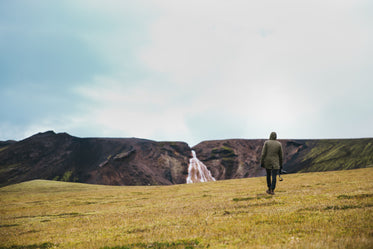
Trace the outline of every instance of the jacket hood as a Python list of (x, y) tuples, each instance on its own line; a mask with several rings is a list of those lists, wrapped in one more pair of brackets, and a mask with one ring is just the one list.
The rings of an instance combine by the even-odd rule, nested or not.
[(276, 132), (271, 132), (270, 136), (270, 140), (276, 140), (277, 139), (277, 135)]

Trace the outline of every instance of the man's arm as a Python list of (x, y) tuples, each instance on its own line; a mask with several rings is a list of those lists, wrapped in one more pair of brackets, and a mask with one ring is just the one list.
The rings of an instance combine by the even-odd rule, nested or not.
[(264, 167), (264, 159), (266, 155), (267, 151), (267, 144), (265, 141), (262, 151), (260, 165), (262, 167)]
[(280, 170), (282, 170), (283, 162), (283, 151), (281, 143), (280, 145), (279, 156)]

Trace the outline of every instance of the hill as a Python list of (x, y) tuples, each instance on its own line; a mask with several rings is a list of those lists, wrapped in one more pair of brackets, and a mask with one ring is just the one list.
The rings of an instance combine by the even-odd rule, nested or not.
[(303, 248), (373, 248), (373, 168), (286, 175), (283, 182), (279, 182), (275, 196), (265, 194), (265, 177), (248, 178), (204, 183), (163, 186), (107, 186), (39, 180), (31, 181), (0, 188), (0, 248), (6, 249), (13, 248), (104, 248), (108, 249), (131, 248)]
[[(262, 147), (265, 140), (261, 139), (231, 139), (211, 141), (205, 141), (191, 148), (185, 142), (158, 142), (146, 139), (132, 138), (78, 138), (65, 133), (56, 133), (52, 131), (39, 133), (24, 140), (0, 142), (0, 186), (4, 186), (34, 179), (43, 179), (97, 184), (114, 185), (165, 185), (186, 183), (188, 171), (188, 165), (192, 149), (196, 151), (198, 159), (202, 161), (211, 172), (213, 177), (217, 180), (245, 178), (250, 177), (262, 176), (266, 173), (259, 165)], [(362, 139), (306, 140), (278, 140), (282, 143), (284, 150), (284, 169), (290, 173), (363, 168), (373, 165), (373, 138), (364, 138)]]
[[(282, 144), (284, 152), (284, 163), (283, 168), (289, 173), (327, 171), (362, 168), (373, 166), (373, 138), (363, 138), (361, 139), (330, 139), (308, 140), (279, 140)], [(233, 139), (225, 140), (205, 141), (193, 147), (197, 154), (199, 159), (208, 167), (216, 179), (234, 179), (239, 178), (261, 176), (265, 175), (265, 170), (259, 167), (262, 147), (265, 140)]]
[(50, 132), (40, 133), (21, 141), (0, 148), (0, 186), (35, 179), (49, 179), (97, 184), (122, 185), (161, 185), (184, 183), (187, 176), (187, 171), (190, 149), (186, 143), (180, 142), (157, 142), (149, 140), (134, 138), (80, 138), (71, 136), (65, 133)]

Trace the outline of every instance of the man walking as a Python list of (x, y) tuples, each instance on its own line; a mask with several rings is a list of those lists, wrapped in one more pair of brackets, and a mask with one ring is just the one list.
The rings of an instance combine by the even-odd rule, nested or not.
[(277, 175), (282, 168), (283, 158), (283, 151), (281, 143), (278, 141), (276, 141), (278, 135), (274, 132), (271, 132), (270, 139), (265, 142), (263, 148), (261, 158), (261, 167), (266, 168), (268, 190), (266, 192), (273, 195), (276, 187), (276, 181)]

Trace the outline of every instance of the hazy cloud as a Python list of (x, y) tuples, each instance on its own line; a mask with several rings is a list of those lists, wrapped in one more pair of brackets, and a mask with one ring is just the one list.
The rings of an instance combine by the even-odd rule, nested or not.
[(372, 87), (372, 18), (368, 11), (373, 9), (369, 1), (262, 1), (258, 3), (247, 1), (165, 1), (66, 1), (62, 3), (51, 1), (37, 1), (35, 5), (24, 2), (2, 2), (0, 8), (0, 51), (3, 55), (0, 60), (0, 97), (6, 105), (0, 106), (0, 139), (21, 138), (43, 129), (51, 129), (68, 132), (78, 136), (130, 136), (161, 140), (183, 140), (193, 144), (202, 140), (239, 137), (246, 138), (267, 137), (270, 131), (277, 130), (280, 137), (297, 138), (350, 137), (372, 137), (373, 114)]

